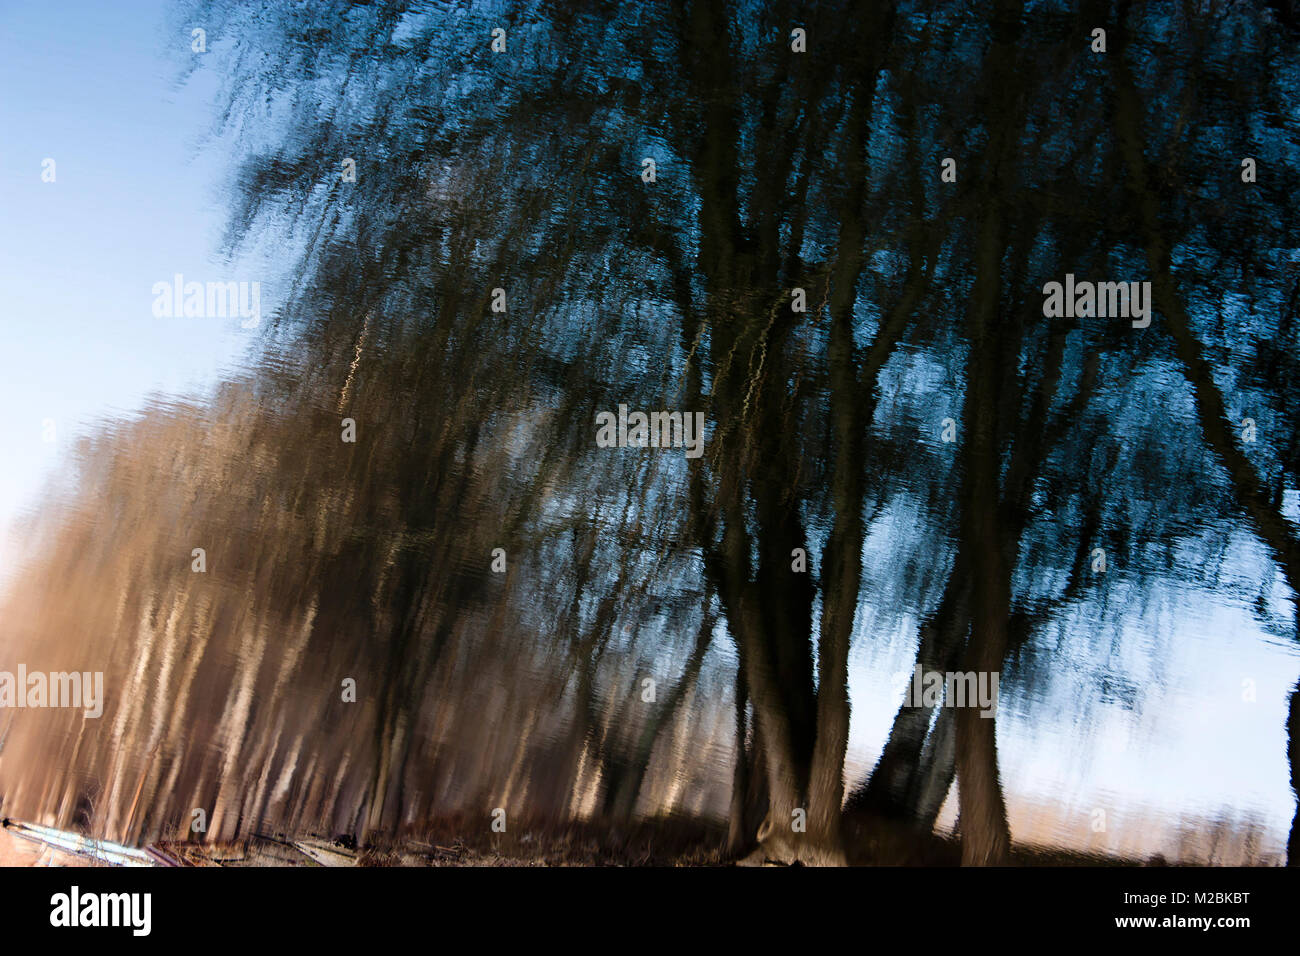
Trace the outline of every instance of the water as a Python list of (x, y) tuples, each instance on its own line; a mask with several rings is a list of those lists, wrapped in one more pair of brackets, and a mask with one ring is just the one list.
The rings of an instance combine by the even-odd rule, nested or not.
[[(12, 531), (0, 670), (103, 672), (103, 716), (72, 708), (0, 708), (0, 787), (4, 814), (130, 843), (193, 837), (222, 842), (261, 832), (346, 834), (376, 843), (581, 824), (611, 842), (637, 821), (669, 839), (696, 826), (726, 856), (893, 862), (864, 831), (923, 844), (929, 831), (960, 841), (966, 863), (1021, 856), (1281, 863), (1293, 814), (1286, 715), (1300, 665), (1295, 646), (1296, 530), (1296, 197), (1281, 172), (1295, 151), (1293, 28), (1244, 10), (1222, 31), (1149, 12), (1109, 17), (1106, 52), (1091, 49), (1093, 21), (1052, 5), (824, 7), (510, 4), (244, 4), (225, 1), (124, 13), (118, 29), (153, 37), (159, 60), (140, 101), (203, 103), (190, 171), (156, 187), (192, 203), (195, 176), (217, 197), (206, 268), (150, 221), (131, 223), (131, 261), (152, 271), (101, 298), (137, 350), (181, 335), (193, 382), (140, 372), (124, 397), (87, 375), (79, 440), (50, 449), (32, 437), (70, 359), (10, 317), (4, 336), (25, 358), (29, 428), (12, 445), (25, 478), (9, 488)], [(260, 283), (262, 309), (252, 329), (199, 296), (192, 315), (159, 317), (146, 290), (180, 272), (197, 281)], [(998, 676), (995, 714), (906, 697), (917, 674)], [(1093, 309), (1049, 306), (1046, 283), (1140, 283)], [(68, 240), (73, 265), (113, 276), (95, 248)], [(151, 178), (139, 171), (114, 187), (123, 202)], [(32, 175), (5, 190), (63, 189)], [(138, 137), (159, 139), (143, 111)]]

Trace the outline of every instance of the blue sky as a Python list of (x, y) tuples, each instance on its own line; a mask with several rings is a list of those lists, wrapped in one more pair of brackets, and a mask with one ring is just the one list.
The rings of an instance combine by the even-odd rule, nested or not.
[[(191, 53), (188, 29), (170, 23), (166, 3), (150, 0), (123, 4), (16, 2), (0, 7), (0, 244), (0, 335), (6, 367), (0, 378), (0, 445), (5, 463), (0, 472), (0, 528), (26, 507), (39, 507), (43, 477), (68, 454), (74, 436), (100, 420), (140, 407), (151, 392), (194, 392), (213, 380), (223, 366), (239, 364), (258, 332), (241, 329), (237, 318), (155, 319), (151, 286), (178, 273), (200, 281), (261, 279), (254, 265), (225, 262), (218, 253), (226, 213), (220, 202), (232, 155), (210, 136), (215, 79), (201, 72), (183, 86), (176, 77)], [(54, 158), (56, 182), (42, 182), (42, 162)], [(55, 442), (43, 442), (44, 419), (56, 422)], [(262, 282), (262, 314), (269, 314), (272, 290)], [(4, 564), (11, 564), (13, 553), (0, 551)]]

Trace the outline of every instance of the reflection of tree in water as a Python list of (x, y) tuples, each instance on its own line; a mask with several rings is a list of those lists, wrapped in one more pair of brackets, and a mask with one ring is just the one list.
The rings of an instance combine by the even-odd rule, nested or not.
[[(785, 860), (842, 861), (850, 643), (865, 608), (881, 633), (903, 616), (919, 619), (919, 667), (1006, 672), (1004, 692), (1029, 701), (1095, 622), (1113, 622), (1159, 583), (1239, 574), (1226, 543), (1256, 535), (1296, 593), (1297, 537), (1282, 504), (1295, 485), (1297, 434), (1284, 413), (1295, 394), (1293, 193), (1275, 174), (1240, 182), (1240, 155), (1279, 170), (1297, 131), (1283, 107), (1297, 74), (1283, 54), (1296, 25), (1238, 9), (1158, 17), (1094, 2), (1067, 13), (1001, 0), (989, 11), (934, 5), (629, 8), (551, 4), (454, 14), (421, 5), (200, 4), (193, 13), (230, 76), (224, 122), (244, 135), (230, 240), (277, 229), (300, 254), (295, 289), (264, 361), (207, 402), (159, 404), (85, 447), (82, 484), (15, 601), (16, 635), (81, 669), (102, 668), (117, 691), (98, 725), (68, 720), (57, 772), (21, 779), (10, 802), (67, 817), (91, 779), (103, 786), (99, 825), (131, 838), (185, 826), (191, 807), (211, 807), (213, 835), (321, 825), (370, 835), (410, 831), (451, 812), (616, 820), (668, 811), (728, 816), (730, 852)], [(850, 782), (850, 809), (931, 829), (956, 778), (965, 862), (1001, 862), (1010, 842), (993, 722), (961, 708), (901, 706), (871, 779)], [(706, 456), (596, 448), (595, 415), (619, 407), (707, 412)], [(1042, 285), (1064, 276), (1154, 282), (1154, 323), (1042, 316)], [(1143, 692), (1096, 647), (1087, 673), (1100, 702)], [(902, 514), (912, 523), (884, 543), (893, 561), (864, 565), (864, 546)], [(30, 756), (46, 744), (29, 722), (7, 752)], [(1095, 25), (1110, 24), (1105, 54), (1088, 49)], [(807, 29), (809, 53), (790, 52), (792, 24)], [(357, 704), (338, 699), (342, 676), (358, 679)], [(187, 555), (201, 545), (210, 571), (193, 575)], [(1239, 440), (1242, 416), (1259, 423), (1256, 443)], [(507, 53), (489, 50), (493, 27), (507, 28)], [(956, 158), (957, 182), (940, 181), (940, 158)], [(1250, 568), (1256, 598), (1275, 568)], [(340, 442), (341, 418), (356, 420), (356, 444)], [(641, 180), (642, 158), (656, 158), (655, 182)]]

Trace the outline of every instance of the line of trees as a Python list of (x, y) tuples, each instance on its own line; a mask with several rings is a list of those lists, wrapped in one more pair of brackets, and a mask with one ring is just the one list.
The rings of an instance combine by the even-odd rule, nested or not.
[[(275, 228), (298, 257), (294, 287), (260, 364), (204, 402), (154, 408), (85, 448), (82, 487), (20, 592), (18, 642), (56, 642), (72, 660), (100, 633), (106, 669), (132, 688), (98, 729), (71, 729), (65, 762), (21, 799), (69, 815), (88, 802), (87, 778), (104, 788), (96, 823), (119, 838), (161, 832), (208, 805), (220, 834), (320, 820), (350, 832), (396, 833), (433, 814), (509, 805), (560, 818), (584, 812), (619, 821), (674, 805), (727, 812), (735, 857), (838, 864), (848, 859), (844, 807), (931, 829), (955, 781), (964, 864), (1003, 864), (1012, 849), (995, 721), (966, 708), (901, 705), (870, 779), (845, 782), (851, 648), (906, 617), (918, 622), (917, 667), (1004, 673), (1003, 692), (1027, 698), (1055, 659), (1035, 644), (1050, 627), (1162, 581), (1204, 582), (1227, 560), (1224, 540), (1257, 535), (1293, 594), (1300, 594), (1300, 541), (1292, 512), (1300, 433), (1286, 415), (1296, 395), (1296, 194), (1285, 179), (1297, 146), (1295, 22), (1284, 7), (1075, 5), (876, 3), (511, 4), (451, 13), (408, 3), (295, 5), (209, 0), (188, 10), (229, 72), (222, 123), (249, 133), (233, 196), (230, 242)], [(710, 433), (704, 457), (596, 448), (595, 415), (619, 406), (706, 412)], [(1153, 283), (1156, 318), (1147, 330), (1118, 319), (1043, 316), (1041, 286), (1065, 275)], [(681, 795), (718, 789), (682, 736), (724, 747), (733, 770), (719, 807)], [(363, 674), (356, 708), (340, 703), (337, 681)], [(211, 571), (191, 572), (190, 547), (207, 547)], [(35, 728), (10, 747), (35, 755), (43, 740)], [(341, 419), (355, 421), (356, 442), (340, 441)]]

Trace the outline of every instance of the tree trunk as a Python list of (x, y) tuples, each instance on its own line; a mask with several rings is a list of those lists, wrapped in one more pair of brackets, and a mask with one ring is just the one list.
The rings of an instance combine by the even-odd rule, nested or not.
[(1297, 768), (1297, 763), (1300, 758), (1300, 681), (1291, 693), (1287, 727), (1288, 735), (1288, 758), (1290, 770), (1290, 785), (1297, 802), (1297, 810), (1293, 818), (1289, 836), (1286, 862), (1288, 866), (1300, 866), (1300, 772)]
[[(982, 222), (976, 249), (976, 276), (968, 317), (970, 346), (965, 409), (963, 544), (974, 558), (971, 631), (961, 670), (978, 674), (1000, 672), (1006, 643), (1010, 600), (1009, 566), (1005, 567), (999, 521), (998, 386), (998, 343), (995, 326), (1000, 299), (1002, 246), (1001, 211), (995, 201)], [(997, 865), (1007, 862), (1011, 837), (998, 772), (994, 716), (984, 717), (975, 706), (963, 706), (956, 712), (956, 764), (959, 786), (963, 865)]]
[(747, 825), (746, 808), (750, 792), (751, 754), (747, 741), (748, 722), (747, 718), (748, 696), (743, 664), (736, 674), (735, 707), (736, 758), (734, 767), (728, 826), (727, 853), (733, 857), (738, 857), (750, 849), (752, 831)]
[(941, 708), (933, 731), (926, 743), (917, 772), (909, 783), (909, 798), (916, 826), (926, 832), (932, 832), (955, 776), (956, 738), (954, 712), (952, 707)]
[[(921, 821), (916, 800), (924, 782), (930, 776), (923, 755), (935, 708), (912, 703), (905, 697), (896, 714), (886, 745), (866, 785), (855, 794), (851, 805), (855, 809), (866, 810), (887, 818)], [(915, 665), (918, 670), (952, 670), (960, 659), (963, 641), (969, 626), (970, 583), (968, 562), (959, 550), (938, 608), (929, 623), (922, 627)]]

